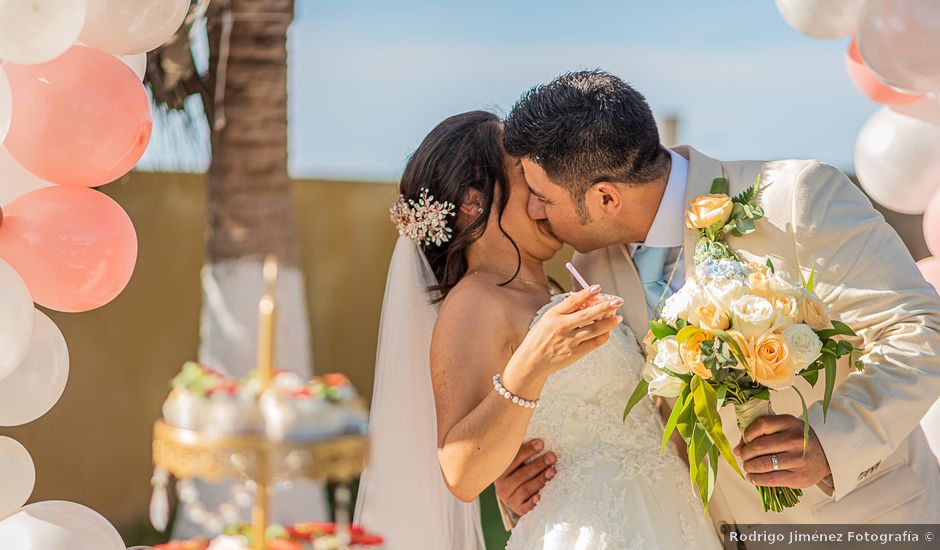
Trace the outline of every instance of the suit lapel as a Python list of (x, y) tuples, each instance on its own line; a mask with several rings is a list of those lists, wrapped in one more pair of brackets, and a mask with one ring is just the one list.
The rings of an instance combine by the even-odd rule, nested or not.
[[(709, 193), (712, 183), (715, 178), (723, 177), (723, 170), (719, 161), (706, 156), (689, 146), (677, 146), (672, 149), (689, 160), (689, 170), (685, 196), (685, 206), (689, 205), (695, 197)], [(696, 235), (695, 231), (685, 226), (683, 246), (686, 280), (694, 278), (695, 274), (693, 258), (695, 253)]]

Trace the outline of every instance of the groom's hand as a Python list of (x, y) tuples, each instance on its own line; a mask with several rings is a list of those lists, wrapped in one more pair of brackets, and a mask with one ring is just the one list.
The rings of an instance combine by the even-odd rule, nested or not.
[[(790, 415), (771, 415), (758, 418), (745, 431), (742, 441), (733, 451), (743, 460), (743, 467), (749, 481), (756, 485), (771, 487), (784, 487), (799, 489), (815, 486), (832, 472), (820, 442), (811, 427), (809, 433), (809, 439), (804, 452), (803, 420)], [(776, 455), (779, 469), (774, 471), (772, 455)]]
[(541, 440), (533, 440), (522, 445), (511, 465), (503, 475), (494, 482), (497, 497), (513, 512), (521, 517), (533, 509), (538, 503), (540, 497), (539, 493), (548, 481), (554, 477), (556, 472), (554, 466), (557, 457), (550, 451), (527, 464), (525, 462), (539, 453), (544, 447)]

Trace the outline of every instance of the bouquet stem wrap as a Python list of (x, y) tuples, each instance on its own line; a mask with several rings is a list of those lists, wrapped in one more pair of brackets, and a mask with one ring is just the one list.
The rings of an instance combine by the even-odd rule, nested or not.
[[(791, 507), (797, 504), (802, 494), (802, 490), (782, 487), (770, 487), (756, 486), (761, 498), (763, 510), (768, 511), (781, 512), (783, 508)], [(769, 400), (759, 399), (755, 399), (742, 403), (734, 403), (736, 421), (743, 438), (744, 433), (749, 426), (760, 417), (775, 414)]]

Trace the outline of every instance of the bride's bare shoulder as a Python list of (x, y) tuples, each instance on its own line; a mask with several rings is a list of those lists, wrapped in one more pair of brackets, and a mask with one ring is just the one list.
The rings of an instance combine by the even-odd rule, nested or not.
[(465, 329), (473, 330), (477, 325), (493, 328), (503, 323), (508, 323), (513, 305), (510, 296), (505, 289), (473, 278), (467, 278), (462, 280), (450, 291), (440, 307), (438, 317), (438, 323), (449, 323), (453, 321), (459, 322)]

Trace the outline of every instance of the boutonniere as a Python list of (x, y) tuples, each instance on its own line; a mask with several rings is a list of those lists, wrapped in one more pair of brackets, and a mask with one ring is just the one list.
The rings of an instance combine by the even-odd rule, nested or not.
[(697, 231), (699, 238), (695, 246), (694, 261), (699, 265), (705, 258), (724, 259), (739, 261), (739, 257), (725, 242), (725, 236), (740, 237), (756, 231), (756, 221), (764, 217), (764, 211), (757, 202), (760, 192), (766, 187), (761, 187), (759, 176), (752, 186), (735, 197), (729, 196), (729, 181), (724, 178), (716, 178), (713, 182), (709, 194), (697, 196), (693, 199), (686, 213), (686, 223), (688, 228)]

